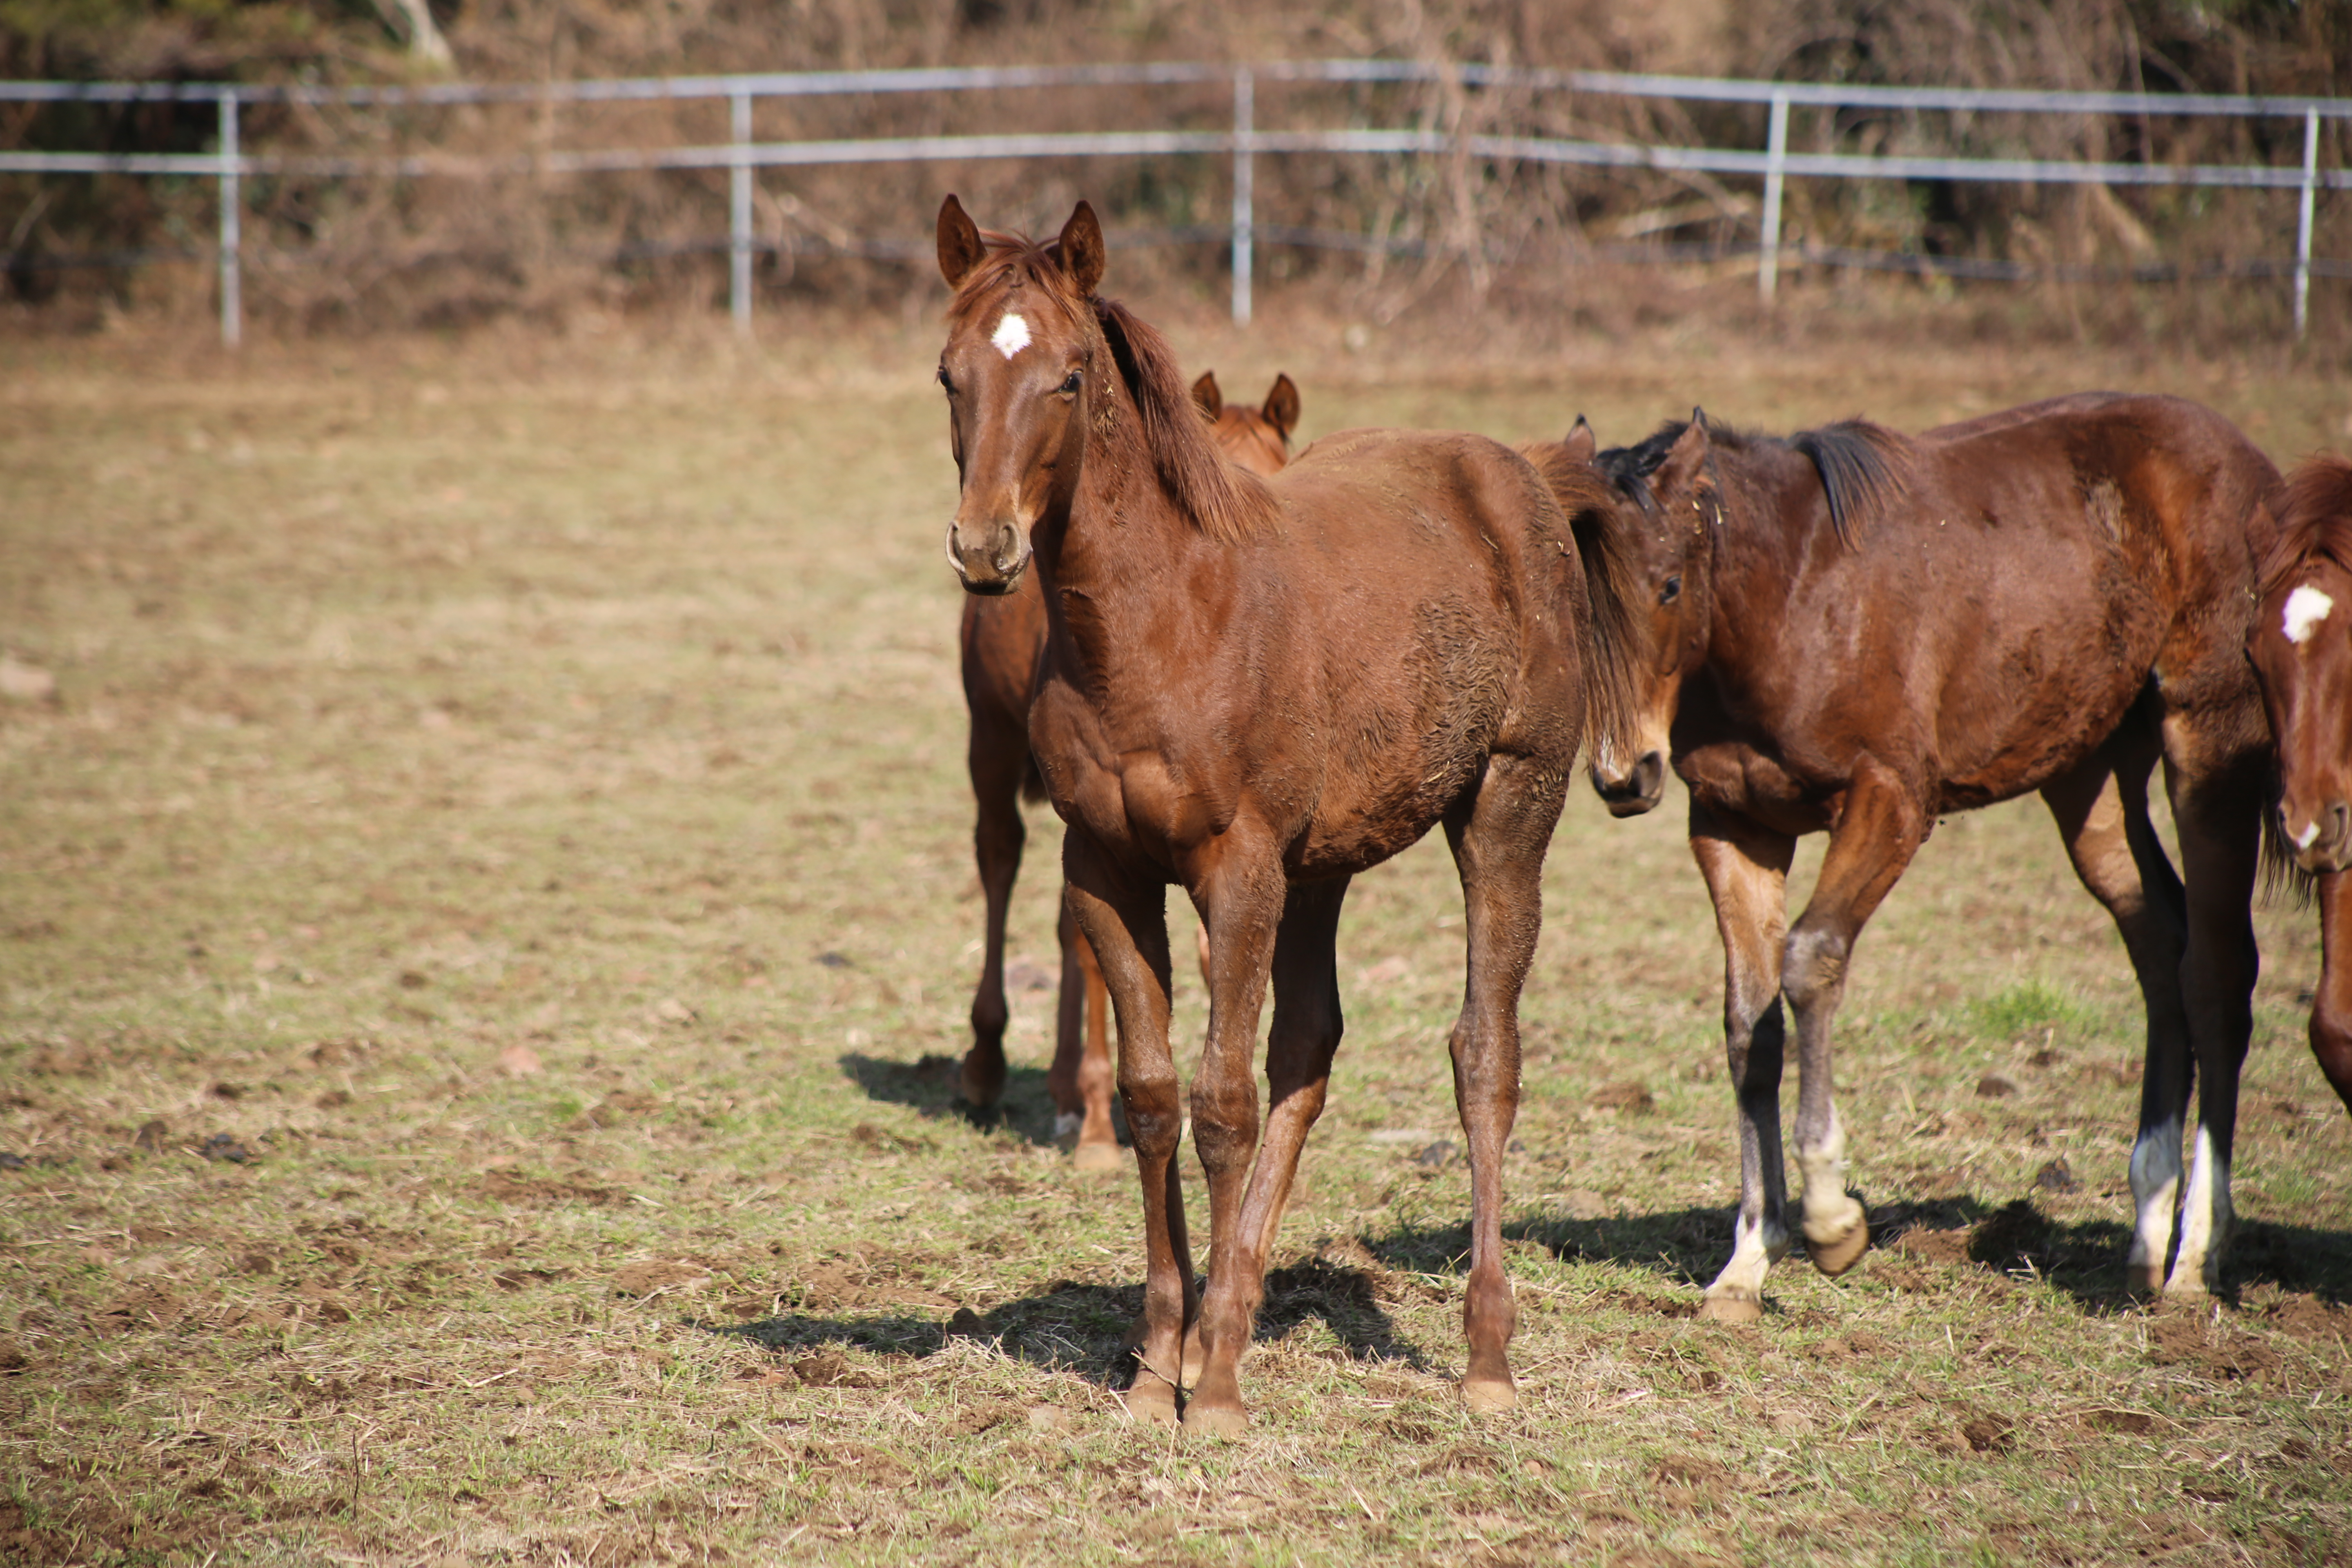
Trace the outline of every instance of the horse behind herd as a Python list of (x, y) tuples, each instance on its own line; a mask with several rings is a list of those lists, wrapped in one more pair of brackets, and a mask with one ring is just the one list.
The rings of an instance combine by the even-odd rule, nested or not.
[[(2250, 909), (2264, 841), (2318, 879), (2326, 945), (2352, 942), (2352, 464), (2322, 459), (2287, 481), (2221, 416), (2182, 399), (2092, 393), (1907, 436), (1860, 419), (1777, 438), (1691, 419), (1603, 451), (1588, 427), (1515, 451), (1476, 436), (1360, 430), (1327, 437), (1285, 464), (1299, 400), (1286, 376), (1244, 428), (1206, 376), (1188, 398), (1165, 341), (1097, 289), (1107, 253), (1086, 203), (1050, 244), (981, 231), (952, 196), (939, 214), (939, 260), (954, 295), (940, 370), (961, 489), (947, 553), (969, 592), (963, 644), (989, 933), (964, 1090), (985, 1105), (1003, 1085), (1002, 944), (1024, 782), (1065, 819), (1064, 984), (1053, 1094), (1085, 1163), (1115, 1151), (1097, 977), (1119, 1028), (1116, 1079), (1141, 1175), (1148, 1271), (1129, 1410), (1216, 1431), (1247, 1422), (1238, 1376), (1289, 1188), (1342, 1032), (1333, 938), (1349, 880), (1442, 826), (1464, 885), (1467, 979), (1450, 1047), (1472, 1177), (1465, 1401), (1480, 1409), (1511, 1404), (1512, 1290), (1501, 1267), (1501, 1162), (1518, 1099), (1517, 1000), (1537, 946), (1541, 863), (1579, 752), (1613, 814), (1654, 807), (1671, 765), (1688, 788), (1689, 837), (1725, 944), (1725, 1034), (1740, 1134), (1741, 1196), (1730, 1258), (1704, 1297), (1708, 1317), (1756, 1318), (1767, 1269), (1801, 1235), (1816, 1268), (1843, 1272), (1868, 1244), (1832, 1091), (1832, 1028), (1859, 934), (1943, 815), (2038, 792), (2082, 880), (2116, 920), (2142, 991), (2147, 1024), (2128, 1273), (2135, 1287), (2194, 1294), (2218, 1286), (2232, 1223), (2228, 1173), (2257, 961)], [(1168, 1028), (1172, 975), (1163, 893), (1174, 882), (1200, 914), (1210, 1015), (1189, 1112), (1210, 1190), (1206, 1289), (1197, 1292), (1175, 1150), (1186, 1116)], [(2352, 963), (2330, 963), (2311, 1025), (2322, 1067), (2352, 1108)], [(1796, 1205), (1787, 1195), (1778, 1096), (1790, 1027), (1799, 1067)], [(1798, 837), (1830, 836), (1814, 894), (1791, 924), (1784, 888)], [(2159, 763), (2180, 849), (2177, 871), (2151, 825), (2147, 788)], [(1263, 1117), (1252, 1062), (1267, 991), (1274, 998)]]

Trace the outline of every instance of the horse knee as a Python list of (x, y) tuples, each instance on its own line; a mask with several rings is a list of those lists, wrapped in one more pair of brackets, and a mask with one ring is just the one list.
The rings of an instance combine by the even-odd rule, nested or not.
[(1236, 1091), (1222, 1092), (1205, 1081), (1195, 1083), (1192, 1097), (1193, 1138), (1202, 1164), (1213, 1175), (1223, 1170), (1244, 1167), (1254, 1154), (1259, 1129), (1255, 1088), (1245, 1080)]
[(1181, 1137), (1183, 1122), (1181, 1091), (1175, 1076), (1143, 1078), (1122, 1074), (1117, 1085), (1134, 1145), (1140, 1155), (1154, 1159), (1172, 1153)]
[(1793, 1007), (1803, 1010), (1823, 1001), (1833, 1005), (1843, 988), (1849, 948), (1846, 941), (1832, 931), (1801, 926), (1790, 933), (1785, 943), (1780, 990)]

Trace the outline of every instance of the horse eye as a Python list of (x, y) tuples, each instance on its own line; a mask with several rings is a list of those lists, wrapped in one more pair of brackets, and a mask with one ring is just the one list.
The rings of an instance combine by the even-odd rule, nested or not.
[(953, 381), (945, 366), (941, 364), (937, 373), (937, 381), (952, 396), (956, 389)]
[(1076, 394), (1080, 390), (1081, 377), (1079, 371), (1072, 370), (1057, 390), (1061, 395), (1069, 395)]
[(1674, 575), (1666, 579), (1662, 588), (1659, 598), (1659, 605), (1664, 605), (1673, 603), (1679, 595), (1681, 588), (1681, 581), (1679, 575)]

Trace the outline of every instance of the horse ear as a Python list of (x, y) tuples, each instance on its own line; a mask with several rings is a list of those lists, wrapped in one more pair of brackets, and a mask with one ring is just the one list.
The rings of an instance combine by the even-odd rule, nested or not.
[(1191, 393), (1192, 400), (1206, 417), (1213, 421), (1222, 414), (1222, 394), (1213, 371), (1203, 373), (1192, 385)]
[(959, 289), (985, 255), (985, 247), (977, 226), (952, 193), (946, 197), (939, 215), (937, 228), (939, 261), (943, 277), (951, 289)]
[(1570, 430), (1561, 443), (1562, 451), (1569, 459), (1590, 465), (1597, 451), (1597, 438), (1583, 415), (1580, 414)]
[(1650, 478), (1652, 491), (1661, 497), (1676, 490), (1696, 491), (1704, 478), (1709, 451), (1709, 434), (1703, 411), (1695, 409), (1693, 417), (1670, 447), (1664, 458)]
[(1297, 426), (1301, 411), (1301, 402), (1298, 390), (1286, 374), (1278, 373), (1276, 380), (1270, 390), (1261, 410), (1263, 416), (1276, 430), (1286, 444)]
[(1107, 250), (1101, 229), (1090, 204), (1081, 199), (1062, 231), (1058, 242), (1061, 265), (1081, 297), (1092, 297), (1105, 272), (1107, 260)]

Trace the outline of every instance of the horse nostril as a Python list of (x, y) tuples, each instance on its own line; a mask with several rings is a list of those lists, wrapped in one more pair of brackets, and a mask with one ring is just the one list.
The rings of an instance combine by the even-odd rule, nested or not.
[(1643, 799), (1654, 799), (1663, 788), (1664, 760), (1660, 752), (1654, 750), (1644, 753), (1636, 764), (1632, 780), (1634, 793)]

